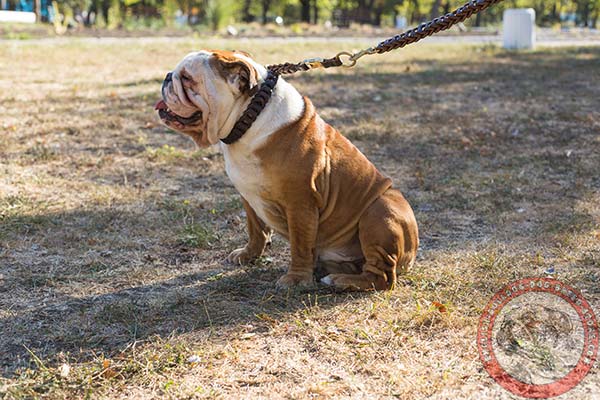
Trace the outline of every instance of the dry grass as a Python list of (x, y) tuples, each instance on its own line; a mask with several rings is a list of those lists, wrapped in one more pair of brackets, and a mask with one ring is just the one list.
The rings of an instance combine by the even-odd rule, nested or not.
[[(422, 245), (417, 266), (401, 279), (400, 287), (390, 293), (336, 294), (323, 287), (313, 292), (283, 293), (274, 290), (274, 282), (287, 266), (288, 245), (277, 238), (266, 256), (251, 267), (234, 267), (221, 262), (231, 249), (245, 242), (244, 218), (238, 197), (224, 173), (222, 158), (215, 149), (198, 151), (190, 141), (159, 126), (152, 110), (164, 74), (188, 51), (200, 48), (246, 48), (264, 63), (333, 54), (339, 48), (359, 48), (359, 42), (273, 44), (261, 41), (112, 40), (95, 42), (73, 39), (47, 42), (4, 42), (0, 57), (0, 398), (244, 397), (301, 398), (512, 398), (488, 377), (478, 360), (475, 338), (479, 313), (495, 291), (514, 278), (542, 275), (552, 265), (558, 278), (580, 289), (596, 310), (600, 309), (600, 48), (571, 48), (509, 54), (492, 46), (469, 47), (418, 45), (390, 55), (371, 57), (354, 69), (308, 73), (291, 79), (301, 92), (311, 97), (323, 116), (357, 144), (396, 183), (414, 207), (420, 225)], [(597, 365), (581, 384), (564, 398), (586, 399), (600, 392), (600, 377)], [(445, 314), (433, 302), (445, 304)]]

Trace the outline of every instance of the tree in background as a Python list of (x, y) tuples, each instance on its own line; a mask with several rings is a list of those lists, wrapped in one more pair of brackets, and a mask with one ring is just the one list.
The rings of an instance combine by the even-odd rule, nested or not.
[(251, 22), (254, 20), (254, 16), (252, 15), (250, 11), (252, 2), (252, 0), (244, 0), (243, 3), (241, 20), (246, 23)]
[(234, 21), (234, 16), (240, 12), (236, 8), (236, 6), (232, 0), (209, 0), (205, 2), (206, 18), (211, 29), (215, 31), (219, 30), (225, 25)]
[(310, 23), (311, 21), (311, 3), (316, 3), (316, 1), (306, 0), (300, 0), (301, 12), (301, 21), (303, 22)]
[[(463, 4), (466, 0), (56, 0), (58, 7), (63, 15), (72, 13), (78, 23), (103, 27), (121, 27), (125, 21), (138, 20), (148, 24), (153, 21), (162, 20), (164, 25), (173, 26), (176, 15), (186, 15), (189, 26), (198, 24), (217, 30), (228, 24), (239, 22), (247, 23), (257, 20), (264, 24), (274, 21), (275, 17), (281, 16), (287, 25), (297, 22), (313, 24), (333, 19), (337, 23), (347, 26), (351, 22), (378, 26), (392, 24), (396, 16), (402, 15), (411, 26), (443, 14)], [(540, 25), (550, 26), (568, 21), (572, 24), (585, 27), (597, 27), (600, 14), (600, 0), (507, 0), (487, 10), (465, 24), (479, 26), (501, 23), (503, 11), (507, 8), (532, 7), (536, 12), (536, 22)], [(24, 0), (38, 4), (40, 0)], [(9, 6), (15, 1), (8, 1)]]

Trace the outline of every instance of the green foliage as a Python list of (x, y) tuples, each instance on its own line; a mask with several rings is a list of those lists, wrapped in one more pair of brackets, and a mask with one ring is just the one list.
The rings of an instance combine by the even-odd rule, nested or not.
[(106, 21), (106, 19), (102, 13), (98, 13), (95, 20), (95, 26), (99, 28), (105, 28), (107, 24)]
[(8, 32), (6, 35), (6, 39), (13, 40), (28, 40), (33, 38), (33, 36), (28, 32)]
[(171, 27), (173, 26), (176, 13), (179, 9), (179, 3), (175, 0), (165, 0), (161, 8), (161, 12), (162, 18), (166, 26)]
[(122, 20), (121, 5), (119, 0), (111, 0), (111, 4), (108, 13), (108, 22), (107, 29), (114, 29), (118, 28), (122, 26)]
[(156, 148), (148, 147), (146, 149), (146, 153), (148, 157), (151, 161), (158, 161), (167, 162), (176, 160), (184, 157), (184, 153), (180, 150), (170, 145), (165, 144), (161, 147)]
[(166, 26), (166, 20), (160, 19), (153, 17), (137, 17), (128, 15), (123, 21), (122, 26), (125, 30), (130, 31), (135, 31), (141, 29), (159, 30)]
[(217, 235), (211, 227), (203, 224), (195, 223), (193, 221), (185, 224), (180, 234), (180, 242), (184, 245), (199, 248), (211, 248), (218, 238)]
[(212, 30), (217, 31), (219, 30), (227, 24), (234, 22), (234, 15), (235, 5), (232, 0), (209, 0), (208, 5), (206, 9), (206, 16), (208, 24)]
[[(200, 29), (209, 29), (218, 31), (228, 24), (252, 21), (272, 22), (274, 17), (282, 15), (286, 26), (291, 26), (294, 33), (303, 32), (301, 25), (293, 25), (299, 22), (321, 23), (328, 20), (335, 20), (336, 11), (343, 11), (352, 22), (379, 25), (392, 25), (395, 16), (400, 15), (406, 17), (409, 24), (413, 26), (458, 7), (467, 0), (56, 0), (54, 9), (60, 11), (58, 20), (55, 27), (57, 32), (64, 31), (67, 24), (76, 24), (72, 11), (81, 11), (94, 12), (96, 16), (94, 23), (99, 27), (135, 29), (140, 28), (159, 29), (163, 27), (173, 27), (177, 13), (188, 17), (188, 23), (198, 25)], [(570, 25), (596, 27), (600, 18), (600, 0), (512, 0), (497, 4), (476, 17), (472, 18), (466, 22), (467, 26), (497, 25), (501, 23), (503, 11), (508, 8), (533, 8), (536, 12), (537, 25), (552, 26), (565, 23), (560, 20), (561, 14), (576, 14), (575, 21), (571, 21)]]

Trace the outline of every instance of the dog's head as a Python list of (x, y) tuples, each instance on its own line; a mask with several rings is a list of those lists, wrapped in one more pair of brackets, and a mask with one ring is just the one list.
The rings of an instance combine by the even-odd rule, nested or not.
[(190, 136), (199, 146), (204, 147), (214, 144), (227, 135), (243, 111), (249, 99), (258, 89), (260, 77), (266, 74), (266, 70), (252, 60), (247, 53), (224, 51), (200, 51), (187, 55), (166, 77), (162, 86), (162, 99), (155, 106), (161, 119), (166, 126)]

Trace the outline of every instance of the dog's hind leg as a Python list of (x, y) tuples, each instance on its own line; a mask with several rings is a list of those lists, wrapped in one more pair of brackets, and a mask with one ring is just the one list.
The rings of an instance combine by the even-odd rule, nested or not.
[(359, 220), (359, 237), (365, 260), (360, 274), (336, 273), (325, 276), (321, 281), (340, 290), (380, 290), (393, 288), (396, 282), (396, 273), (408, 269), (414, 262), (418, 245), (418, 228), (410, 205), (398, 191), (390, 189), (369, 206)]

